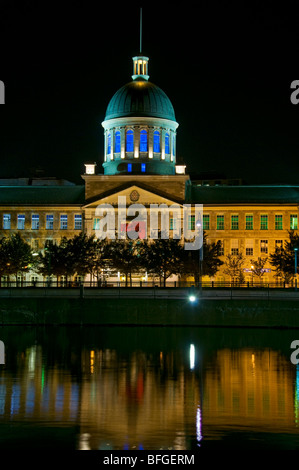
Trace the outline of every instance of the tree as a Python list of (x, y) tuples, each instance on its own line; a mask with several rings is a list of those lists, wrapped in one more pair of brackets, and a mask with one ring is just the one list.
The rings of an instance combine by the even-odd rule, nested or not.
[(138, 246), (138, 242), (134, 240), (122, 239), (118, 239), (110, 241), (106, 248), (106, 253), (108, 264), (112, 270), (123, 273), (125, 276), (125, 285), (128, 286), (128, 280), (130, 280), (130, 285), (132, 281), (132, 274), (140, 269), (141, 265), (141, 261), (137, 247)]
[(145, 239), (140, 246), (140, 255), (142, 262), (142, 264), (148, 273), (158, 276), (162, 282), (164, 287), (166, 286), (166, 281), (172, 274), (180, 274), (184, 272), (183, 266), (184, 256), (184, 248), (179, 239), (165, 239), (160, 238), (149, 241)]
[[(205, 275), (211, 277), (215, 276), (221, 265), (223, 265), (223, 261), (219, 258), (221, 251), (221, 240), (212, 243), (208, 243), (206, 232), (203, 232), (203, 244), (202, 271), (202, 275)], [(199, 254), (198, 250), (194, 251), (190, 250), (191, 251), (185, 250), (184, 259), (184, 269), (185, 273), (194, 276), (195, 283), (199, 283), (200, 264), (199, 263)]]
[(258, 257), (258, 259), (256, 260), (251, 259), (250, 261), (252, 266), (251, 270), (253, 275), (257, 276), (261, 283), (262, 277), (264, 275), (265, 271), (264, 267), (268, 259), (267, 257), (264, 258)]
[(226, 257), (225, 264), (224, 273), (230, 276), (231, 278), (232, 283), (242, 284), (245, 280), (244, 274), (243, 271), (243, 265), (245, 261), (242, 253), (240, 253), (236, 255), (228, 254)]
[(29, 244), (24, 240), (22, 238), (20, 234), (16, 233), (5, 239), (1, 241), (1, 249), (4, 255), (4, 260), (6, 260), (6, 273), (9, 275), (14, 275), (17, 282), (17, 276), (23, 273), (27, 272), (35, 266), (36, 262), (33, 252)]
[(289, 240), (286, 240), (283, 246), (276, 247), (275, 251), (270, 254), (270, 263), (274, 268), (276, 275), (274, 276), (283, 278), (284, 282), (288, 283), (292, 281), (294, 277), (295, 273), (295, 253), (294, 248), (299, 248), (299, 235), (293, 231), (289, 231)]

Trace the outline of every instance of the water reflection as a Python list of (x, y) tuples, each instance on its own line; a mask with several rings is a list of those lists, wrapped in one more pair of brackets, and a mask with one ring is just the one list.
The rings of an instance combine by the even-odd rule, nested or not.
[(225, 447), (236, 446), (236, 437), (243, 446), (298, 448), (299, 442), (298, 422), (299, 384), (299, 368), (290, 362), (290, 344), (296, 335), (293, 331), (168, 328), (73, 328), (36, 328), (2, 327), (0, 335), (6, 346), (6, 364), (0, 368), (0, 447), (40, 448), (113, 449), (165, 449), (182, 450), (209, 447), (220, 443)]

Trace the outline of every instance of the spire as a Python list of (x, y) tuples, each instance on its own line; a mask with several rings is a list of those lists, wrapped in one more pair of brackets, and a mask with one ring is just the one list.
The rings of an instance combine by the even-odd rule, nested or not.
[(142, 52), (142, 8), (140, 8), (140, 34), (139, 47), (140, 51), (138, 56), (133, 57), (133, 74), (132, 76), (133, 80), (147, 80), (149, 79), (148, 70), (148, 64), (149, 58), (143, 55)]

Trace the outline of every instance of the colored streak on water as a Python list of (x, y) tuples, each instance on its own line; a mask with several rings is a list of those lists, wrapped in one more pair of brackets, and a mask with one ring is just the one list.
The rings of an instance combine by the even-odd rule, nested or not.
[(299, 449), (299, 368), (290, 361), (290, 343), (299, 337), (299, 330), (235, 329), (206, 328), (102, 327), (18, 327), (0, 327), (0, 338), (5, 344), (5, 365), (0, 365), (0, 449), (58, 449), (111, 450), (130, 449), (159, 450), (232, 449), (236, 447), (247, 449)]

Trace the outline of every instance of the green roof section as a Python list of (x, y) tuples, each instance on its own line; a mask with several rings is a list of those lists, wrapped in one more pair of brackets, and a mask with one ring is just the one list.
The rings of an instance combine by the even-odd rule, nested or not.
[(80, 205), (85, 203), (85, 185), (74, 185), (72, 186), (0, 186), (0, 205), (46, 205)]
[(186, 203), (209, 204), (299, 204), (299, 186), (279, 186), (281, 185), (270, 186), (198, 186), (190, 184), (186, 188)]
[(139, 78), (138, 80), (134, 80), (121, 87), (113, 96), (109, 103), (106, 111), (105, 120), (124, 117), (153, 117), (166, 119), (176, 121), (174, 109), (172, 103), (163, 90), (149, 81)]

